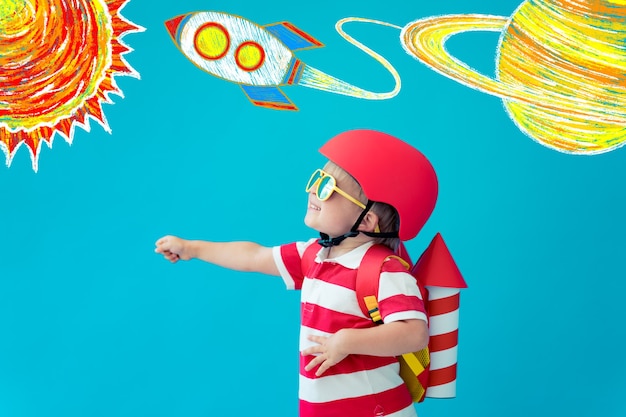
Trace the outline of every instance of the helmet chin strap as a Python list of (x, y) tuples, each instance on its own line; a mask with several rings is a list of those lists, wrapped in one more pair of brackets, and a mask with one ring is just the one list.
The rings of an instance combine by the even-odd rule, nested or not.
[(331, 238), (328, 234), (320, 232), (320, 239), (318, 239), (317, 243), (326, 248), (339, 245), (344, 240), (347, 238), (354, 237), (362, 233), (368, 236), (373, 237), (391, 238), (398, 237), (398, 232), (366, 232), (357, 230), (362, 221), (371, 208), (374, 202), (369, 199), (365, 208), (349, 231), (343, 235)]

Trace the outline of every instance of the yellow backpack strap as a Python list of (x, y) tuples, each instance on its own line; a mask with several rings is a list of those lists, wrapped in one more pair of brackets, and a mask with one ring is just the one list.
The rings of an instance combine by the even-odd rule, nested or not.
[(430, 362), (428, 349), (427, 347), (417, 352), (407, 353), (402, 355), (408, 367), (412, 370), (415, 375), (418, 375), (424, 371)]
[(428, 384), (428, 374), (427, 370), (430, 362), (428, 349), (427, 347), (417, 352), (404, 354), (398, 357), (400, 365), (400, 374), (408, 389), (414, 402), (420, 402), (424, 400), (426, 391)]
[(398, 260), (407, 270), (410, 270), (411, 265), (404, 259), (401, 257), (396, 255), (392, 255), (387, 258), (394, 258)]
[(375, 295), (365, 296), (364, 301), (368, 311), (369, 315), (375, 324), (382, 324), (383, 322), (378, 307), (378, 303)]

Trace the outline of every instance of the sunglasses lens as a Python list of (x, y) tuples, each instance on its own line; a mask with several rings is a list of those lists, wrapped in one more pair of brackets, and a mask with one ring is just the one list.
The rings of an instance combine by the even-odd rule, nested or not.
[(317, 183), (321, 176), (321, 170), (317, 169), (312, 175), (307, 184), (305, 191), (308, 192), (310, 191), (313, 186)]
[(328, 200), (332, 194), (334, 190), (335, 186), (335, 179), (331, 176), (324, 176), (321, 180), (318, 186), (317, 191), (317, 197), (322, 201)]

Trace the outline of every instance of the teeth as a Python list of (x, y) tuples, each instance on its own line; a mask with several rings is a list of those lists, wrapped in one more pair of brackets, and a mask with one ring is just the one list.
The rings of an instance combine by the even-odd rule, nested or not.
[(310, 208), (317, 211), (320, 211), (320, 208), (311, 204), (309, 207)]

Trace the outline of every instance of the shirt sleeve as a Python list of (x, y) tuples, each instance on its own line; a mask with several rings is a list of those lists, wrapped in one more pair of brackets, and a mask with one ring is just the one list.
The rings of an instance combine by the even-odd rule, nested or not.
[(412, 319), (416, 319), (428, 321), (424, 304), (423, 297), (415, 279), (398, 260), (393, 258), (388, 260), (383, 264), (380, 277), (378, 299), (380, 315), (385, 323), (396, 321)]
[(313, 238), (305, 242), (296, 242), (274, 247), (272, 249), (274, 260), (279, 272), (285, 283), (287, 289), (294, 289), (298, 290), (302, 288), (305, 274), (302, 269), (302, 257), (306, 249), (311, 245), (315, 243), (317, 239)]

